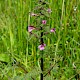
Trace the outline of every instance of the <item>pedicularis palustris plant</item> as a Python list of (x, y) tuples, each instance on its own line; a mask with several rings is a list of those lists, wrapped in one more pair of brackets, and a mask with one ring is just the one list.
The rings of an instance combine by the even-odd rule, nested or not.
[[(50, 14), (51, 14), (52, 10), (49, 8), (49, 3), (47, 1), (41, 0), (38, 1), (37, 6), (32, 10), (32, 12), (30, 12), (31, 17), (35, 17), (35, 21), (36, 21), (36, 26), (33, 25), (30, 25), (28, 26), (28, 31), (30, 34), (34, 34), (34, 36), (36, 36), (36, 38), (39, 38), (40, 39), (39, 41), (40, 41), (40, 45), (38, 45), (38, 48), (42, 52), (40, 54), (41, 55), (41, 59), (40, 60), (41, 62), (40, 63), (41, 64), (41, 70), (42, 70), (42, 72), (43, 72), (43, 51), (47, 45), (44, 43), (44, 40), (43, 37), (45, 34), (55, 33), (55, 28), (53, 28), (49, 30), (47, 32), (46, 29), (47, 27), (51, 27), (49, 26), (48, 21), (50, 21), (48, 19), (50, 19)], [(35, 34), (35, 31), (39, 31), (40, 34), (40, 36), (38, 36)], [(41, 80), (43, 80), (43, 73), (41, 73)], [(36, 30), (34, 31), (34, 30)]]

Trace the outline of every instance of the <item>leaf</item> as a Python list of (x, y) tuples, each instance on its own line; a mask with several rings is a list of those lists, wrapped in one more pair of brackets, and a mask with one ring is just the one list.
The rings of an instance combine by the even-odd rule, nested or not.
[(10, 39), (11, 47), (14, 45), (14, 39), (13, 34), (11, 30), (11, 28), (9, 28)]
[(0, 53), (0, 61), (5, 62), (9, 62), (10, 60), (10, 58), (8, 54)]

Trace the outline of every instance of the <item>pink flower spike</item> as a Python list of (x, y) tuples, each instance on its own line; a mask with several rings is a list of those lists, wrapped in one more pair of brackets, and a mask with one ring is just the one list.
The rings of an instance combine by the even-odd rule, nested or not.
[(55, 32), (55, 28), (53, 28), (49, 31), (52, 32), (56, 33)]
[(31, 31), (35, 29), (35, 27), (33, 26), (29, 26), (28, 28), (28, 32), (33, 32)]
[(47, 11), (49, 13), (51, 13), (52, 12), (50, 8), (48, 8)]
[(47, 44), (42, 44), (37, 47), (41, 50), (44, 50), (44, 48), (46, 45)]
[(46, 20), (42, 20), (42, 24), (46, 24), (47, 21)]

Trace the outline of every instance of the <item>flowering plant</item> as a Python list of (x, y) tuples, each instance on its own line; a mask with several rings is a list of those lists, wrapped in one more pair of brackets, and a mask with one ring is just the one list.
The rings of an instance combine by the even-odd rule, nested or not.
[[(51, 8), (48, 7), (49, 2), (48, 4), (47, 2), (43, 0), (39, 0), (38, 5), (39, 6), (36, 6), (32, 12), (30, 14), (31, 17), (35, 17), (36, 25), (37, 26), (31, 25), (29, 25), (28, 28), (28, 32), (35, 35), (38, 39), (38, 36), (40, 40), (40, 45), (38, 45), (38, 48), (41, 52), (40, 56), (41, 54), (41, 60), (40, 58), (41, 62), (41, 69), (43, 73), (43, 50), (45, 49), (46, 44), (44, 42), (44, 35), (47, 34), (55, 33), (55, 28), (48, 29), (48, 32), (46, 29), (48, 26), (49, 28), (48, 19), (50, 19), (50, 15), (52, 11)], [(33, 33), (34, 30), (38, 32), (38, 30), (40, 34), (40, 38), (39, 35), (36, 35), (34, 31)], [(43, 80), (43, 74), (42, 72), (41, 75), (41, 80)]]
[[(46, 34), (49, 34), (50, 32), (55, 33), (55, 28), (50, 29), (48, 32), (42, 32), (45, 31), (45, 29), (48, 24), (47, 22), (48, 22), (47, 19), (51, 18), (49, 16), (52, 11), (52, 10), (48, 7), (47, 6), (49, 3), (47, 3), (46, 1), (43, 1), (43, 0), (39, 0), (39, 2), (38, 2), (38, 6), (35, 7), (35, 9), (33, 10), (33, 12), (30, 12), (30, 15), (31, 17), (35, 17), (36, 20), (36, 23), (39, 26), (38, 28), (36, 26), (30, 25), (28, 26), (28, 32), (34, 34), (34, 33), (32, 33), (33, 30), (39, 30), (41, 32), (41, 35), (40, 38), (42, 39), (40, 40), (40, 45), (38, 46), (39, 50), (44, 50), (46, 45), (43, 40), (44, 33)], [(34, 12), (36, 12), (34, 13)], [(49, 26), (48, 27), (49, 27)]]

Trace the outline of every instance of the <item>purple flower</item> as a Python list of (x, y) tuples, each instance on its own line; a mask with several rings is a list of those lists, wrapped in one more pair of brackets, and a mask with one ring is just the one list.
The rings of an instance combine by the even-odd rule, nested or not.
[(41, 50), (44, 50), (44, 48), (46, 45), (47, 44), (42, 44), (37, 47)]
[(49, 31), (52, 32), (56, 33), (55, 32), (55, 28), (53, 28)]
[(28, 32), (33, 32), (31, 31), (35, 29), (35, 27), (33, 26), (29, 26), (28, 28)]
[(42, 20), (42, 24), (46, 24), (47, 21), (46, 20)]
[(47, 11), (49, 13), (51, 13), (52, 12), (50, 8), (48, 8)]

